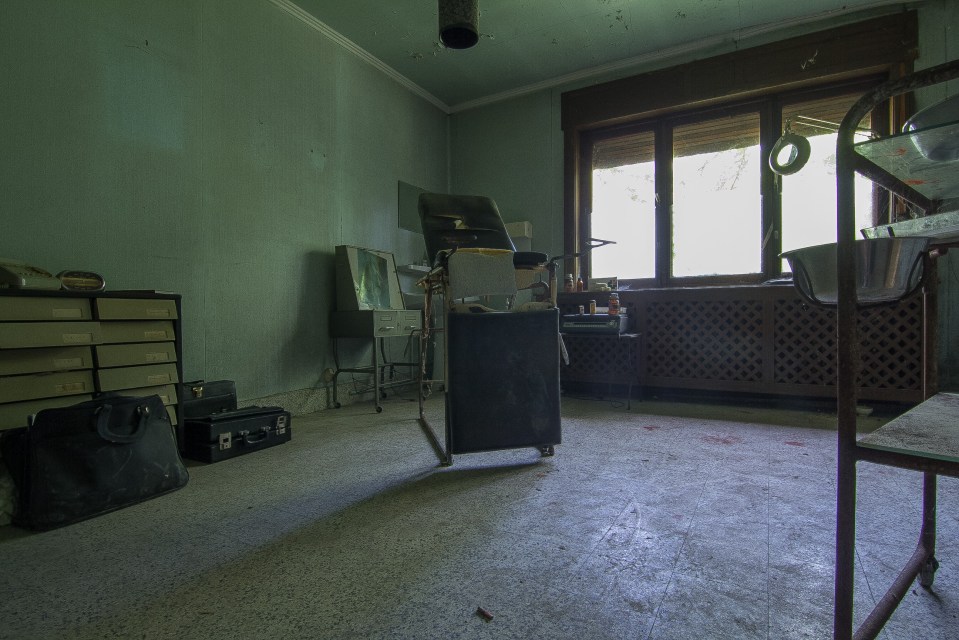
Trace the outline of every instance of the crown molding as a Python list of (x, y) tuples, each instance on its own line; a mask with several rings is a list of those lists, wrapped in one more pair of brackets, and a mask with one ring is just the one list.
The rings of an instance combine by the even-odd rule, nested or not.
[[(538, 91), (581, 82), (605, 75), (651, 63), (664, 61), (724, 44), (738, 45), (741, 41), (787, 29), (823, 21), (845, 15), (887, 9), (883, 13), (891, 12), (890, 7), (903, 7), (908, 5), (900, 0), (877, 0), (868, 5), (824, 11), (814, 15), (741, 29), (625, 59), (585, 69), (499, 93), (456, 104), (449, 107), (449, 113), (456, 113), (511, 99)], [(918, 5), (927, 0), (918, 0), (907, 4)]]
[(435, 96), (352, 41), (330, 27), (289, 0), (270, 0), (271, 3), (345, 49), (360, 59), (374, 67), (416, 95), (420, 97), (447, 114), (451, 113), (450, 107)]
[(787, 29), (827, 20), (850, 14), (917, 5), (923, 4), (926, 0), (907, 2), (900, 0), (876, 0), (868, 5), (835, 9), (808, 16), (736, 30), (696, 41), (585, 69), (513, 89), (452, 105), (448, 105), (428, 91), (298, 6), (290, 0), (269, 0), (274, 5), (296, 18), (380, 71), (416, 95), (422, 98), (448, 115), (504, 101), (543, 90), (579, 83), (609, 74), (694, 53), (725, 44), (737, 45), (742, 41)]

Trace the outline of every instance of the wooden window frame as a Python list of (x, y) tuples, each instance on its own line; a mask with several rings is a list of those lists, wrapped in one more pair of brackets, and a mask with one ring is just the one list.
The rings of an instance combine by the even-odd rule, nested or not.
[[(910, 10), (681, 65), (564, 93), (561, 100), (564, 137), (564, 249), (567, 256), (583, 251), (589, 234), (590, 182), (588, 156), (592, 140), (626, 128), (655, 127), (657, 134), (657, 193), (669, 193), (661, 187), (672, 184), (671, 162), (660, 167), (661, 154), (672, 156), (672, 143), (662, 122), (724, 108), (734, 108), (762, 98), (766, 100), (760, 111), (762, 129), (761, 150), (765, 155), (774, 143), (771, 125), (781, 112), (781, 105), (768, 96), (797, 94), (874, 77), (877, 81), (910, 73), (918, 44), (918, 21), (916, 11)], [(763, 274), (752, 277), (715, 277), (675, 279), (668, 277), (671, 236), (669, 225), (669, 203), (662, 201), (657, 205), (656, 278), (630, 284), (657, 287), (704, 284), (724, 285), (757, 282), (778, 272), (779, 260), (770, 244), (763, 251)], [(763, 230), (778, 218), (778, 193), (775, 199), (766, 197), (776, 188), (773, 172), (764, 170), (761, 187), (763, 200)], [(567, 260), (563, 272), (590, 274), (589, 252), (584, 252), (580, 258)], [(891, 106), (887, 113), (905, 113), (902, 104)]]

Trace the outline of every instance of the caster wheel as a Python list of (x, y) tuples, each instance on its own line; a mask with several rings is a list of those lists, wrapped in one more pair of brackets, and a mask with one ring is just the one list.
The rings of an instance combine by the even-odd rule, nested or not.
[(553, 456), (555, 452), (554, 450), (554, 446), (550, 445), (544, 446), (539, 448), (541, 455), (545, 457)]
[(333, 406), (333, 407), (337, 409), (341, 408), (341, 404), (339, 402), (335, 402)]
[(381, 406), (376, 406), (376, 411), (377, 413), (381, 413), (383, 409), (382, 408)]
[(921, 569), (918, 577), (920, 585), (925, 588), (931, 588), (933, 584), (936, 570), (939, 568), (939, 562), (934, 557), (930, 557), (926, 562)]

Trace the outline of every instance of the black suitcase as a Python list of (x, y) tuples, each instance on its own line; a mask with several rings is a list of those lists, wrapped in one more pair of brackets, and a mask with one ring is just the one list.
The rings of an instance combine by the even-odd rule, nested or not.
[(237, 409), (237, 398), (234, 380), (223, 380), (211, 381), (197, 380), (190, 382), (184, 382), (179, 385), (179, 397), (182, 414), (184, 419), (205, 417), (215, 413)]
[(260, 450), (290, 441), (291, 437), (291, 414), (279, 407), (254, 407), (244, 408), (221, 412), (202, 417), (185, 419), (185, 440), (184, 457), (205, 462), (216, 462)]

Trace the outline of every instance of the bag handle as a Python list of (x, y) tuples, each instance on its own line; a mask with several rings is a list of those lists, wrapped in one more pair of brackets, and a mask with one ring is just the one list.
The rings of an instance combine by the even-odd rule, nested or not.
[(263, 428), (256, 432), (255, 431), (255, 436), (248, 431), (242, 432), (241, 434), (244, 442), (251, 445), (264, 441), (269, 435), (269, 429)]
[(110, 418), (112, 414), (113, 406), (109, 404), (104, 404), (97, 408), (95, 414), (97, 431), (104, 440), (120, 444), (127, 444), (135, 442), (142, 438), (145, 432), (144, 428), (150, 416), (150, 408), (145, 404), (141, 404), (137, 406), (135, 411), (137, 418), (137, 422), (133, 431), (128, 434), (122, 434), (112, 431), (110, 427)]

